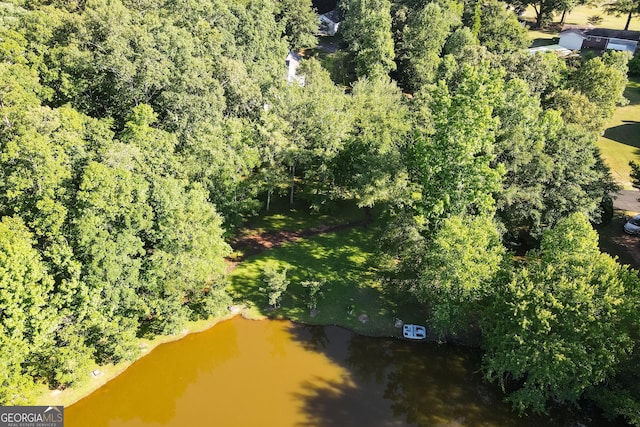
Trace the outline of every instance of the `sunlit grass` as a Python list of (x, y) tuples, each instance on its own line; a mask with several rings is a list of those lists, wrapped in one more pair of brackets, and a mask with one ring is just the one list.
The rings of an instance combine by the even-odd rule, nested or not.
[(599, 138), (598, 143), (604, 160), (611, 168), (614, 179), (628, 189), (632, 188), (631, 183), (629, 161), (633, 160), (640, 161), (640, 79), (630, 80), (625, 91), (625, 97), (630, 100), (627, 106), (619, 107), (610, 121), (607, 125), (604, 135)]
[[(568, 12), (565, 18), (565, 24), (578, 25), (587, 25), (589, 17), (596, 15), (603, 17), (602, 22), (596, 26), (602, 28), (618, 29), (620, 30), (624, 29), (627, 17), (625, 16), (618, 17), (614, 15), (607, 15), (602, 7), (579, 6)], [(640, 18), (637, 16), (633, 16), (628, 30), (640, 30)], [(531, 22), (535, 22), (535, 12), (532, 6), (527, 8), (524, 18)], [(554, 23), (559, 23), (561, 19), (562, 13), (555, 13), (553, 20)]]
[[(426, 316), (414, 307), (407, 307), (408, 302), (398, 304), (396, 295), (392, 295), (383, 287), (377, 274), (381, 261), (376, 255), (377, 234), (373, 229), (359, 227), (335, 233), (319, 235), (266, 251), (241, 263), (231, 275), (230, 291), (233, 297), (254, 307), (253, 311), (256, 316), (265, 315), (281, 317), (312, 324), (338, 324), (368, 335), (398, 335), (399, 331), (394, 328), (394, 318), (399, 317), (406, 321), (424, 322)], [(281, 302), (281, 307), (272, 311), (267, 309), (268, 298), (261, 279), (262, 270), (267, 263), (273, 263), (282, 268), (287, 268), (287, 276), (290, 281), (289, 287)], [(323, 290), (324, 296), (317, 305), (318, 314), (312, 318), (307, 305), (307, 291), (300, 283), (310, 279), (327, 281)], [(364, 324), (357, 318), (365, 313), (370, 320)]]
[(239, 234), (257, 234), (275, 231), (297, 231), (317, 227), (323, 225), (335, 225), (358, 221), (364, 219), (364, 211), (356, 206), (355, 202), (349, 201), (340, 201), (334, 202), (331, 206), (324, 208), (318, 212), (310, 211), (305, 203), (299, 202), (290, 207), (288, 197), (274, 198), (271, 209), (259, 217), (252, 219), (243, 227), (239, 230)]

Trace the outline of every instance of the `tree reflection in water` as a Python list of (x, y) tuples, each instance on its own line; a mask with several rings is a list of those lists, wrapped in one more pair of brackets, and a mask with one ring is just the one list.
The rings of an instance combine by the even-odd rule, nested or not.
[(303, 426), (340, 426), (355, 425), (378, 426), (547, 426), (587, 425), (598, 426), (612, 425), (603, 420), (592, 419), (586, 414), (564, 408), (555, 410), (547, 417), (518, 417), (502, 400), (504, 396), (499, 388), (483, 382), (480, 370), (480, 354), (478, 350), (465, 347), (412, 342), (383, 338), (373, 338), (356, 335), (341, 328), (331, 326), (327, 327), (303, 326), (292, 327), (292, 336), (310, 349), (322, 352), (336, 363), (345, 367), (350, 374), (340, 381), (328, 381), (318, 378), (306, 383), (294, 397), (302, 402), (309, 421)]

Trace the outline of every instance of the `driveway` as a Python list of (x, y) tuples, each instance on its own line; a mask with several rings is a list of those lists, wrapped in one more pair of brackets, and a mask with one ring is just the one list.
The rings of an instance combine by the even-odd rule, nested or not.
[(621, 191), (613, 202), (615, 211), (614, 216), (611, 222), (597, 227), (601, 250), (617, 257), (619, 262), (623, 264), (627, 264), (636, 269), (640, 269), (640, 237), (627, 235), (623, 230), (627, 215), (640, 214), (640, 203), (638, 199), (640, 196), (640, 191), (635, 189)]
[(640, 203), (637, 198), (640, 198), (640, 191), (635, 189), (631, 190), (622, 190), (615, 200), (613, 202), (615, 210), (616, 209), (624, 211), (628, 211), (631, 213), (640, 213)]

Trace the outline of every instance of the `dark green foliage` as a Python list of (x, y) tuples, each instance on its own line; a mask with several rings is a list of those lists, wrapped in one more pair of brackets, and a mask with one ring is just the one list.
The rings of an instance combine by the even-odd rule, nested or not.
[(583, 64), (580, 67), (573, 77), (572, 81), (575, 89), (581, 92), (592, 102), (599, 108), (599, 114), (604, 120), (608, 120), (613, 114), (616, 105), (623, 105), (627, 102), (623, 95), (627, 80), (628, 64), (629, 56), (628, 52), (620, 52), (610, 51), (599, 57), (589, 59)]
[(629, 60), (628, 64), (629, 70), (629, 75), (637, 77), (640, 76), (640, 56), (636, 55), (635, 55)]
[(269, 305), (276, 308), (280, 306), (280, 301), (284, 292), (285, 293), (290, 282), (286, 277), (287, 269), (286, 267), (280, 270), (275, 264), (266, 264), (262, 273), (262, 279), (265, 289), (268, 293), (268, 297)]
[(632, 181), (632, 185), (636, 188), (640, 188), (640, 164), (634, 161), (630, 161), (629, 164), (631, 171), (630, 176)]
[(280, 11), (277, 17), (282, 25), (286, 26), (284, 32), (291, 48), (298, 49), (314, 47), (317, 42), (314, 36), (318, 31), (319, 24), (317, 15), (312, 5), (311, 0), (284, 0), (279, 2)]
[(426, 253), (422, 262), (419, 280), (413, 291), (420, 301), (430, 304), (432, 312), (431, 326), (438, 335), (443, 336), (449, 333), (465, 332), (469, 325), (476, 318), (482, 296), (491, 290), (493, 281), (505, 260), (505, 251), (499, 234), (494, 223), (486, 217), (465, 217), (456, 215), (446, 219), (428, 246)]
[(617, 0), (610, 3), (605, 4), (605, 9), (606, 13), (611, 14), (618, 16), (622, 16), (627, 15), (627, 20), (625, 25), (624, 30), (628, 30), (630, 22), (634, 14), (640, 13), (640, 1), (636, 0)]
[(350, 198), (355, 198), (360, 206), (372, 206), (379, 203), (394, 202), (406, 185), (406, 174), (403, 163), (403, 155), (410, 132), (409, 111), (403, 100), (403, 95), (395, 84), (385, 79), (361, 79), (354, 85), (349, 110), (353, 120), (352, 126), (344, 148), (336, 158), (336, 182)]

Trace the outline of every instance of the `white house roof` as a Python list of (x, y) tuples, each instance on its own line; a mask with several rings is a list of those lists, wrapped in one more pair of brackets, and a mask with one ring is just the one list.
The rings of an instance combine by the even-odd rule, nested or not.
[(591, 37), (598, 37), (610, 39), (640, 41), (640, 31), (633, 31), (617, 30), (604, 28), (582, 27), (575, 26), (571, 27), (564, 26), (560, 36), (572, 33), (579, 35), (584, 38)]
[(321, 15), (320, 16), (329, 20), (335, 23), (339, 23), (340, 21), (340, 15), (338, 11), (334, 9)]
[(562, 57), (572, 55), (573, 53), (571, 50), (557, 44), (552, 45), (542, 46), (533, 48), (529, 48), (527, 52), (531, 54), (538, 53), (553, 52)]
[(563, 35), (574, 34), (575, 34), (583, 38), (585, 38), (587, 37), (582, 30), (574, 28), (570, 28), (572, 29), (563, 30), (560, 34), (561, 38)]
[(301, 61), (301, 59), (300, 55), (293, 51), (289, 51), (289, 52), (285, 60), (288, 61), (293, 60), (299, 62)]

